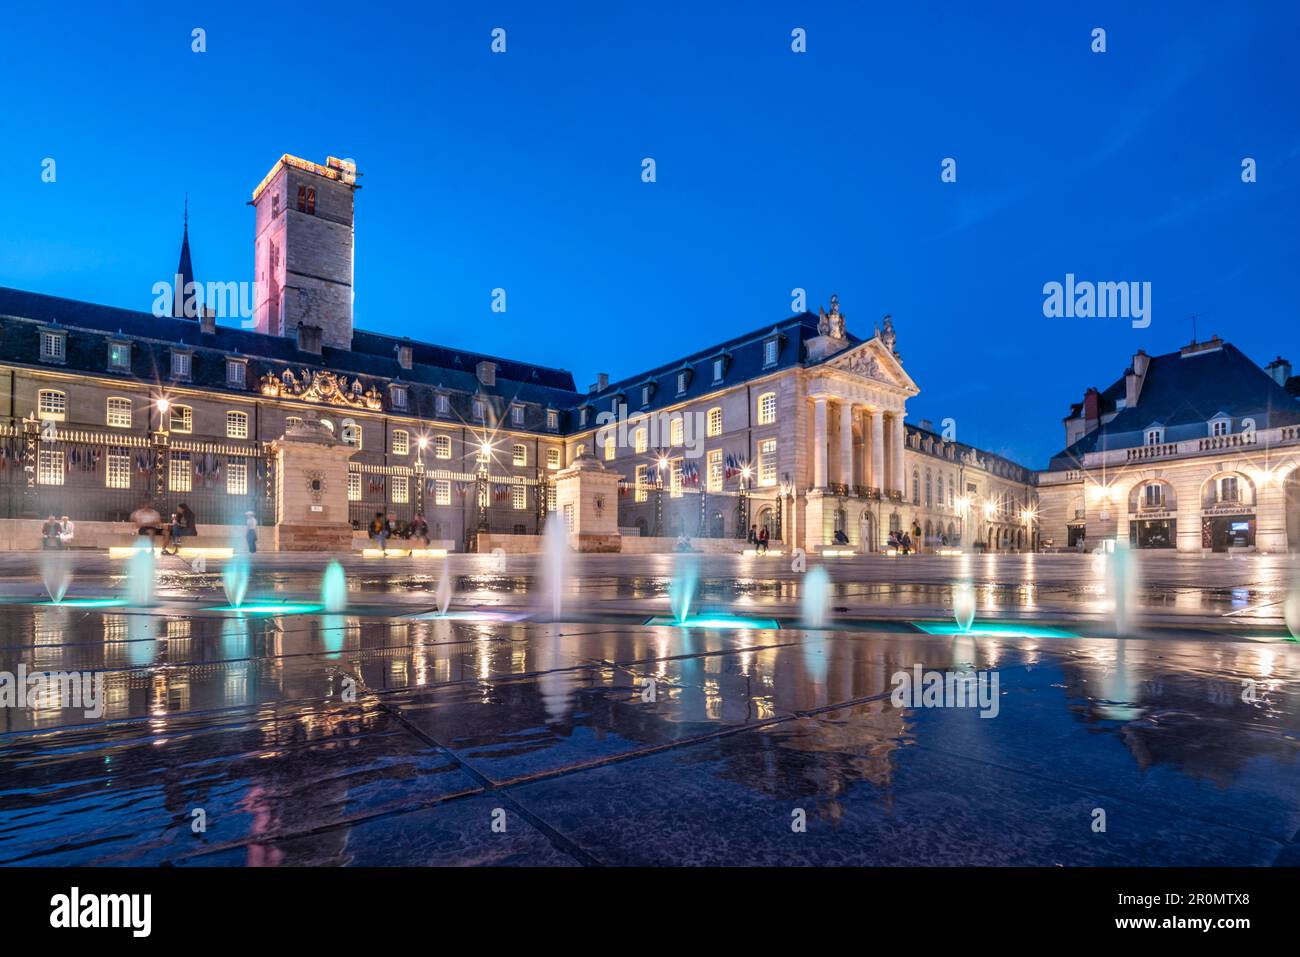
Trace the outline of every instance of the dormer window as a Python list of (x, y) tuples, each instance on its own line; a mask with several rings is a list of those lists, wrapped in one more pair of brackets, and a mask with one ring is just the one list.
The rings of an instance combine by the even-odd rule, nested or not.
[(1226, 436), (1231, 434), (1231, 419), (1222, 414), (1209, 421), (1209, 434), (1213, 437)]
[(553, 409), (548, 409), (546, 413), (546, 426), (549, 431), (558, 431), (559, 426), (558, 411)]
[(129, 371), (131, 364), (131, 346), (129, 342), (110, 342), (108, 349), (108, 367), (110, 371)]
[(724, 361), (720, 356), (712, 361), (713, 378), (713, 382), (717, 383), (722, 381), (724, 374)]
[(40, 359), (45, 362), (62, 363), (66, 360), (66, 332), (51, 330), (42, 330), (40, 334)]
[(246, 362), (238, 359), (228, 358), (226, 362), (226, 385), (231, 388), (241, 389), (245, 387), (246, 377)]
[(511, 406), (511, 419), (512, 425), (519, 426), (523, 426), (525, 421), (525, 406), (516, 404)]
[(646, 384), (641, 386), (641, 405), (645, 406), (649, 405), (653, 390), (653, 385)]
[(688, 382), (688, 375), (684, 370), (677, 373), (677, 391), (679, 395), (686, 391)]
[(171, 353), (171, 378), (178, 380), (187, 380), (191, 377), (192, 361), (192, 353), (187, 350), (174, 349)]
[(449, 396), (445, 393), (437, 393), (435, 401), (435, 411), (438, 416), (446, 416), (450, 414), (450, 405)]
[(408, 407), (408, 388), (404, 385), (400, 385), (394, 384), (390, 386), (390, 399), (392, 408), (401, 411), (405, 411)]
[(479, 398), (474, 398), (472, 405), (472, 416), (477, 421), (483, 421), (486, 416), (486, 406), (484, 400)]
[(587, 426), (589, 409), (588, 407), (582, 407), (579, 414), (580, 420), (580, 426), (583, 427)]
[(1149, 427), (1145, 433), (1145, 445), (1152, 446), (1158, 445), (1164, 442), (1164, 427)]
[(779, 339), (775, 335), (763, 341), (763, 364), (765, 368), (776, 365), (779, 351)]

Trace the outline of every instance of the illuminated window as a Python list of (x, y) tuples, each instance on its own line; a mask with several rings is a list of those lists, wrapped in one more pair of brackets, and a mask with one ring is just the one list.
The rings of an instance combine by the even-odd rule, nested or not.
[(168, 487), (170, 491), (181, 492), (190, 492), (192, 488), (192, 479), (191, 458), (189, 452), (172, 451), (169, 456)]
[(758, 481), (760, 486), (775, 486), (777, 479), (777, 444), (775, 439), (767, 439), (760, 442), (759, 447)]
[(669, 464), (670, 474), (670, 497), (678, 498), (682, 496), (683, 478), (683, 461), (680, 457), (671, 460)]
[(66, 394), (56, 390), (40, 390), (38, 394), (38, 403), (39, 417), (43, 420), (63, 421), (66, 417), (67, 401)]
[(226, 414), (226, 437), (236, 439), (244, 439), (248, 438), (249, 421), (247, 412), (229, 411)]
[(646, 428), (642, 427), (635, 430), (635, 449), (637, 453), (645, 453), (648, 449), (648, 437)]
[(451, 489), (450, 480), (440, 479), (435, 481), (434, 485), (435, 493), (435, 504), (440, 505), (449, 505), (451, 500)]
[(227, 494), (234, 495), (244, 495), (248, 493), (247, 465), (243, 463), (227, 463), (225, 469)]
[(682, 446), (684, 443), (684, 419), (680, 417), (671, 419), (669, 428), (670, 434), (670, 446)]
[(38, 457), (37, 480), (40, 485), (63, 485), (65, 480), (64, 455), (63, 451), (47, 450), (40, 450)]
[(407, 476), (396, 476), (391, 476), (391, 502), (398, 504), (409, 503), (409, 482)]
[(191, 407), (178, 405), (171, 405), (169, 411), (169, 427), (171, 431), (183, 433), (191, 433), (193, 425), (193, 413)]
[(434, 441), (435, 458), (440, 459), (450, 459), (452, 454), (450, 437), (446, 435), (436, 435)]
[(635, 502), (645, 502), (648, 498), (648, 465), (637, 465), (635, 472)]
[(561, 465), (561, 451), (557, 448), (551, 448), (547, 450), (547, 469), (558, 469)]
[(721, 435), (722, 431), (722, 410), (719, 406), (709, 410), (707, 414), (707, 436), (712, 437)]
[(521, 485), (516, 485), (511, 488), (512, 508), (517, 510), (521, 510), (527, 508), (526, 497), (526, 487)]
[(758, 424), (762, 425), (775, 423), (776, 414), (776, 396), (774, 392), (768, 392), (759, 396), (757, 401), (758, 413)]
[(119, 397), (111, 397), (107, 399), (106, 423), (109, 427), (120, 428), (130, 428), (132, 424), (132, 403), (129, 398)]
[(708, 451), (707, 462), (707, 488), (709, 492), (720, 492), (723, 487), (723, 454), (721, 448)]
[(348, 474), (347, 489), (347, 497), (348, 501), (360, 501), (362, 496), (362, 477), (359, 472), (351, 471)]
[(492, 449), (489, 443), (484, 442), (480, 444), (476, 456), (476, 462), (480, 464), (491, 463), (491, 455)]
[(515, 466), (527, 466), (527, 449), (525, 445), (517, 444), (512, 447), (512, 464)]
[(585, 455), (586, 447), (584, 443), (579, 443), (575, 446), (575, 450), (574, 454), (575, 458), (579, 458)]
[(129, 343), (111, 343), (109, 347), (108, 362), (110, 370), (117, 371), (124, 371), (130, 369), (131, 359), (131, 348)]
[(285, 426), (286, 430), (301, 426), (303, 423), (303, 419), (295, 416), (287, 416), (285, 422)]
[(129, 489), (131, 485), (131, 461), (129, 455), (117, 453), (109, 453), (106, 458), (105, 487), (116, 489)]
[(298, 188), (298, 210), (309, 215), (314, 215), (316, 204), (316, 192), (315, 188), (300, 185)]
[(392, 443), (392, 454), (399, 455), (409, 455), (409, 433), (405, 430), (395, 430), (391, 433)]
[(344, 445), (352, 446), (359, 449), (362, 447), (362, 443), (363, 433), (362, 426), (350, 420), (344, 420), (342, 424), (341, 440)]
[(616, 450), (616, 440), (614, 436), (607, 434), (604, 440), (604, 457), (606, 461), (615, 460)]

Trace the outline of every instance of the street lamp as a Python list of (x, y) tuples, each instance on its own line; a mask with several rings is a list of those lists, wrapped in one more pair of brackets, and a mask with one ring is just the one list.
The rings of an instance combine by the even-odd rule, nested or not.
[(741, 467), (738, 495), (738, 520), (737, 537), (747, 537), (749, 528), (748, 482), (751, 474), (751, 467), (748, 463)]
[(655, 506), (654, 533), (655, 537), (662, 537), (663, 531), (663, 511), (662, 498), (664, 474), (669, 465), (669, 460), (667, 456), (661, 453), (657, 459), (657, 467), (655, 471)]

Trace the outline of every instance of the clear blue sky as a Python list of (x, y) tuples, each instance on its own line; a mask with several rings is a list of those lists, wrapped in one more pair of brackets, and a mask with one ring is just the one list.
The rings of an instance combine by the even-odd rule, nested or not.
[[(807, 288), (813, 308), (838, 292), (850, 330), (866, 336), (883, 313), (893, 314), (904, 364), (922, 388), (910, 417), (957, 420), (958, 437), (1041, 467), (1062, 442), (1061, 418), (1088, 385), (1104, 386), (1121, 373), (1133, 351), (1168, 352), (1190, 339), (1190, 314), (1264, 363), (1280, 352), (1300, 364), (1297, 340), (1300, 5), (1293, 3), (774, 3), (752, 3), (418, 4), (210, 4), (204, 13), (178, 13), (178, 4), (13, 4), (0, 34), (0, 284), (145, 310), (177, 260), (183, 194), (189, 193), (194, 264), (199, 280), (252, 280), (252, 189), (280, 154), (354, 157), (364, 175), (357, 202), (356, 319), (360, 326), (571, 369), (581, 389), (601, 370), (620, 377), (789, 315), (791, 288)], [(1152, 326), (1135, 331), (1125, 319), (1044, 319), (1042, 285), (1072, 272), (1085, 279), (1152, 282)], [(491, 28), (507, 29), (507, 54), (489, 52)], [(790, 52), (792, 28), (807, 29), (808, 53)], [(191, 53), (191, 28), (206, 29), (208, 53)], [(1257, 159), (1258, 183), (1241, 183), (1241, 160)], [(507, 289), (508, 312), (490, 312), (492, 288)], [(1090, 52), (1092, 28), (1107, 29), (1107, 53)], [(957, 159), (957, 183), (940, 182), (942, 158)], [(640, 182), (642, 158), (656, 159), (658, 182)], [(43, 158), (57, 160), (57, 183), (41, 183)]]

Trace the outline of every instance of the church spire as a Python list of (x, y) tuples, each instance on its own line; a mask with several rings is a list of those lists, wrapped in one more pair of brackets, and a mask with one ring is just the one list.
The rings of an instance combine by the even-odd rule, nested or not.
[(197, 312), (191, 307), (192, 314), (187, 316), (185, 311), (186, 291), (194, 281), (188, 234), (188, 194), (186, 194), (183, 218), (183, 233), (179, 261), (173, 281), (175, 285), (174, 292), (173, 317), (198, 319)]

